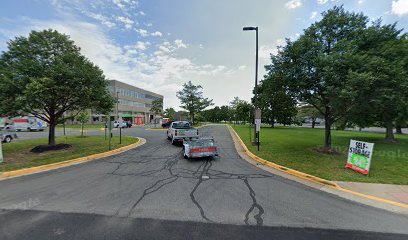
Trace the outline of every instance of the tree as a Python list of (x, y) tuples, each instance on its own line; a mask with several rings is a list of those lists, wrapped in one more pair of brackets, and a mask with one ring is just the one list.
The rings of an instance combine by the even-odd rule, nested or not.
[(28, 37), (18, 37), (8, 42), (8, 50), (2, 53), (0, 59), (0, 110), (11, 115), (31, 114), (47, 122), (49, 127), (48, 145), (55, 145), (55, 128), (57, 124), (63, 122), (65, 112), (74, 112), (74, 116), (84, 109), (94, 108), (96, 112), (106, 112), (111, 111), (114, 101), (107, 89), (107, 82), (101, 70), (80, 53), (80, 50), (69, 37), (54, 30), (32, 31)]
[(407, 34), (401, 34), (403, 31), (396, 28), (396, 24), (382, 25), (381, 20), (378, 20), (363, 33), (364, 41), (360, 42), (359, 51), (363, 63), (361, 67), (352, 73), (356, 79), (368, 79), (370, 84), (360, 87), (360, 91), (365, 91), (360, 96), (359, 105), (355, 106), (351, 119), (359, 125), (369, 125), (375, 122), (382, 122), (386, 129), (386, 140), (391, 142), (395, 141), (393, 130), (393, 123), (395, 123), (397, 128), (408, 119), (408, 44)]
[(238, 121), (251, 122), (251, 120), (253, 117), (253, 105), (246, 101), (242, 100), (237, 105), (235, 111), (236, 117)]
[(341, 7), (336, 6), (322, 14), (322, 20), (313, 24), (308, 28), (304, 32), (296, 41), (292, 42), (288, 40), (286, 46), (281, 49), (278, 61), (281, 65), (287, 78), (292, 80), (287, 86), (294, 94), (299, 102), (305, 103), (311, 105), (315, 108), (324, 116), (325, 124), (325, 135), (324, 148), (331, 151), (331, 130), (332, 124), (347, 115), (357, 102), (359, 94), (359, 87), (368, 83), (369, 79), (356, 79), (352, 73), (361, 63), (358, 57), (358, 44), (361, 40), (368, 21), (367, 17), (361, 14), (347, 12)]
[(89, 115), (87, 111), (83, 111), (81, 112), (77, 115), (76, 120), (80, 122), (81, 124), (81, 137), (85, 136), (84, 135), (84, 125), (89, 119)]
[(321, 116), (318, 110), (316, 109), (312, 106), (308, 105), (305, 105), (298, 108), (298, 116), (303, 119), (306, 118), (310, 118), (312, 121), (312, 128), (315, 128), (317, 118), (320, 118)]
[(273, 128), (275, 121), (285, 125), (289, 125), (295, 122), (295, 118), (297, 111), (296, 104), (296, 100), (292, 93), (287, 89), (287, 79), (285, 75), (281, 73), (283, 70), (277, 60), (273, 56), (272, 60), (275, 63), (271, 66), (267, 66), (266, 69), (269, 70), (265, 78), (258, 87), (258, 106), (262, 111), (263, 118), (268, 119)]
[[(162, 114), (163, 110), (163, 99), (159, 98), (160, 99), (156, 99), (152, 101), (152, 105), (150, 109), (150, 111), (154, 113), (154, 115)], [(154, 121), (155, 126), (156, 128), (156, 121)]]
[(213, 105), (212, 100), (203, 97), (202, 86), (200, 85), (193, 85), (191, 81), (188, 82), (183, 84), (183, 89), (177, 92), (177, 97), (179, 98), (182, 105), (180, 107), (189, 111), (189, 116), (194, 125), (194, 116), (195, 114), (200, 112), (209, 106)]
[(174, 120), (175, 118), (175, 114), (176, 112), (174, 108), (170, 107), (171, 108), (166, 108), (164, 111), (164, 117)]

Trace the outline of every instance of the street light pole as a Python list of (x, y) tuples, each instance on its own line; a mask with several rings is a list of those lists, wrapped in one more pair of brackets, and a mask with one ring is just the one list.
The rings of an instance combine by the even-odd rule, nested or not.
[(256, 112), (258, 104), (258, 27), (245, 27), (244, 26), (243, 31), (251, 31), (255, 30), (256, 32), (256, 60), (255, 79), (255, 91), (254, 110), (254, 117), (253, 121), (254, 125), (254, 144), (257, 144), (259, 147), (259, 138), (257, 135), (255, 120), (256, 116)]
[(120, 139), (120, 144), (122, 144), (122, 142), (121, 135), (122, 137), (121, 131), (122, 127), (122, 123), (123, 122), (119, 121), (119, 114), (118, 109), (119, 99), (118, 94), (119, 96), (119, 91), (117, 91), (116, 98), (117, 102), (116, 100), (116, 107), (117, 119), (119, 126), (118, 124)]

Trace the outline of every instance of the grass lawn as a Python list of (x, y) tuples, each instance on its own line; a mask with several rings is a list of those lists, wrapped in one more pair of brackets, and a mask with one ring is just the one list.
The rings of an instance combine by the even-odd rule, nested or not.
[[(105, 124), (84, 124), (84, 130), (89, 129), (96, 129), (105, 128)], [(65, 128), (69, 129), (67, 128), (74, 129), (81, 129), (81, 124), (67, 124), (66, 123)], [(63, 129), (63, 125), (59, 125), (58, 124), (57, 129)]]
[[(330, 180), (384, 183), (408, 185), (408, 135), (395, 135), (399, 143), (392, 144), (384, 141), (385, 134), (381, 133), (375, 133), (344, 131), (332, 130), (332, 146), (336, 149), (341, 152), (341, 155), (330, 155), (317, 152), (315, 149), (323, 146), (324, 142), (324, 129), (319, 129), (288, 127), (262, 127), (260, 135), (261, 146), (259, 153), (255, 147), (250, 144), (250, 132), (253, 138), (253, 128), (251, 132), (248, 126), (236, 125), (234, 128), (252, 153), (269, 161), (310, 174)], [(358, 140), (375, 143), (370, 171), (370, 175), (367, 177), (361, 174), (345, 168), (347, 158), (349, 143), (350, 139)]]
[[(108, 140), (104, 140), (104, 136), (87, 136), (83, 137), (75, 136), (69, 136), (65, 137), (57, 137), (57, 143), (63, 143), (72, 144), (71, 148), (63, 150), (52, 151), (41, 153), (31, 153), (30, 150), (34, 147), (43, 144), (47, 144), (48, 139), (35, 139), (18, 142), (14, 142), (7, 144), (3, 144), (4, 163), (0, 163), (0, 172), (14, 170), (53, 163), (77, 158), (103, 152), (109, 151)], [(112, 149), (119, 148), (136, 142), (139, 139), (132, 137), (122, 136), (122, 144), (119, 144), (119, 137), (113, 137), (111, 143)]]

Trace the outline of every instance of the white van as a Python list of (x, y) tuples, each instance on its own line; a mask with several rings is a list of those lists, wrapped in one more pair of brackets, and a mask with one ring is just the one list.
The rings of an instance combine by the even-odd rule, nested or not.
[(13, 128), (17, 131), (26, 131), (24, 130), (31, 131), (44, 131), (47, 127), (47, 123), (36, 117), (32, 116), (26, 116), (22, 117), (16, 117), (12, 119), (13, 121)]

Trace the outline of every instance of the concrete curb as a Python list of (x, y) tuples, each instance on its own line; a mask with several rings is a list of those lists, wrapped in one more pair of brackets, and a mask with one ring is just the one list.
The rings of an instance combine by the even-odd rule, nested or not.
[(0, 181), (11, 178), (43, 172), (57, 169), (74, 165), (83, 163), (102, 158), (110, 156), (121, 153), (140, 146), (146, 143), (146, 140), (143, 138), (138, 138), (138, 140), (136, 143), (132, 144), (119, 148), (106, 152), (99, 153), (91, 155), (84, 157), (73, 159), (55, 163), (39, 166), (11, 171), (5, 172), (0, 173)]
[(281, 172), (283, 172), (305, 180), (313, 182), (323, 186), (346, 193), (352, 194), (360, 197), (384, 203), (403, 208), (408, 209), (408, 204), (399, 203), (397, 202), (369, 195), (343, 188), (335, 182), (324, 179), (305, 173), (292, 169), (288, 168), (261, 158), (250, 152), (242, 140), (234, 129), (229, 125), (227, 125), (230, 131), (230, 132), (234, 133), (238, 140), (245, 153), (251, 158), (255, 161), (261, 164), (272, 168)]

